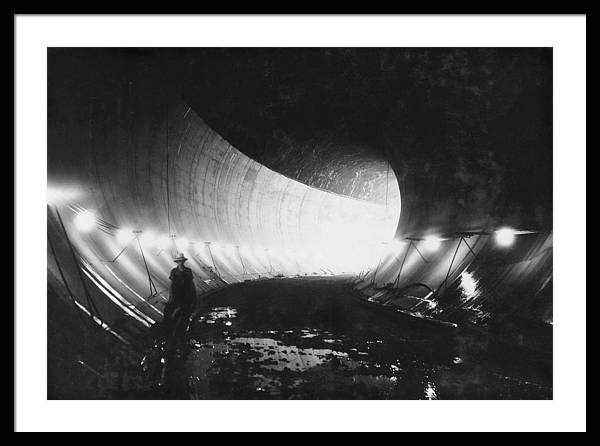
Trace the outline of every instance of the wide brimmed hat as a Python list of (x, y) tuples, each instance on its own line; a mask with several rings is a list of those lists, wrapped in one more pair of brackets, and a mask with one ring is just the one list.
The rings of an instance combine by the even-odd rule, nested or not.
[(188, 260), (184, 255), (183, 253), (179, 253), (173, 260), (175, 262), (183, 262)]

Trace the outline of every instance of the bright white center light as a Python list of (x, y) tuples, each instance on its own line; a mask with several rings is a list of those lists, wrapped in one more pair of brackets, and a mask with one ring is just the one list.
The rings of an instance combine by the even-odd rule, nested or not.
[(176, 245), (179, 251), (183, 251), (187, 249), (188, 248), (190, 243), (189, 240), (185, 237), (176, 237), (175, 240)]
[(514, 231), (510, 228), (503, 228), (495, 231), (495, 238), (496, 242), (499, 246), (506, 247), (510, 246), (514, 243), (515, 237)]
[(121, 244), (125, 244), (130, 242), (133, 238), (133, 233), (131, 229), (129, 228), (123, 228), (118, 230), (116, 235), (118, 243)]
[(140, 236), (140, 240), (141, 244), (147, 247), (153, 246), (156, 242), (156, 238), (155, 234), (150, 231), (143, 231)]
[(80, 195), (80, 191), (74, 188), (53, 186), (48, 186), (47, 191), (47, 203), (53, 205), (59, 204), (74, 200)]
[(172, 240), (170, 236), (161, 236), (157, 241), (157, 248), (161, 250), (165, 250), (169, 248), (171, 245)]
[(93, 229), (96, 223), (96, 218), (94, 214), (90, 211), (84, 211), (77, 214), (74, 221), (77, 228), (83, 232), (87, 232)]
[(425, 237), (422, 243), (425, 250), (429, 252), (433, 252), (437, 251), (440, 247), (441, 243), (441, 239), (435, 236), (427, 236), (429, 237)]
[(405, 243), (397, 239), (393, 239), (389, 244), (390, 249), (392, 253), (396, 254), (404, 248)]

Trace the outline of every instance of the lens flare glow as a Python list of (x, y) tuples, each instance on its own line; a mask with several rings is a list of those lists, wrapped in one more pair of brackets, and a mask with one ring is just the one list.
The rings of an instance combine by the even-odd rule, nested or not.
[(426, 251), (430, 252), (434, 252), (438, 250), (440, 248), (441, 244), (441, 240), (439, 237), (435, 236), (429, 236), (424, 238), (423, 242), (423, 247)]
[(170, 247), (172, 242), (172, 238), (169, 236), (161, 236), (156, 242), (156, 244), (157, 248), (161, 250), (165, 250), (169, 248)]
[(84, 232), (88, 232), (92, 230), (96, 224), (96, 217), (94, 213), (90, 211), (84, 211), (77, 214), (74, 221), (76, 226), (80, 231)]
[(128, 243), (133, 239), (134, 235), (131, 229), (129, 228), (122, 228), (117, 231), (116, 236), (118, 242), (123, 245)]
[(495, 232), (495, 240), (498, 245), (502, 247), (506, 247), (510, 246), (514, 243), (515, 239), (515, 234), (513, 229), (509, 228), (501, 228)]
[(149, 231), (143, 231), (139, 237), (139, 239), (142, 245), (146, 247), (151, 247), (155, 246), (157, 239), (156, 241), (156, 236), (153, 232)]
[(401, 251), (404, 247), (405, 243), (397, 239), (393, 239), (388, 245), (391, 253), (396, 254)]
[(56, 205), (69, 202), (74, 200), (78, 198), (81, 194), (79, 190), (72, 187), (68, 187), (48, 186), (47, 191), (47, 203), (51, 205)]
[(190, 245), (190, 241), (186, 237), (180, 236), (179, 236), (175, 238), (175, 242), (177, 249), (181, 252), (187, 250)]

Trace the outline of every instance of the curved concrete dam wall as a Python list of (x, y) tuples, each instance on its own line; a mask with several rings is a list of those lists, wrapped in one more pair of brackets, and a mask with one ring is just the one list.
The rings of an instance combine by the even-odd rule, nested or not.
[[(247, 134), (247, 129), (228, 112), (244, 100), (232, 93), (221, 98), (227, 106), (207, 124), (213, 104), (206, 93), (194, 95), (193, 109), (174, 99), (178, 94), (160, 89), (145, 65), (133, 58), (129, 63), (103, 70), (103, 58), (88, 66), (85, 75), (69, 72), (55, 61), (49, 68), (53, 86), (49, 90), (48, 161), (49, 213), (48, 282), (66, 299), (71, 293), (83, 312), (96, 310), (110, 326), (123, 319), (142, 327), (159, 320), (168, 294), (168, 274), (176, 251), (184, 251), (194, 272), (198, 289), (203, 292), (236, 281), (282, 275), (352, 272), (361, 274), (357, 285), (369, 297), (440, 318), (456, 320), (462, 310), (473, 321), (495, 314), (525, 315), (551, 321), (552, 231), (518, 235), (510, 248), (496, 245), (492, 231), (506, 224), (518, 229), (530, 229), (531, 219), (511, 217), (496, 194), (504, 188), (500, 179), (515, 180), (509, 163), (504, 171), (477, 155), (472, 166), (443, 138), (446, 127), (429, 125), (438, 121), (420, 108), (423, 98), (417, 94), (411, 103), (385, 121), (384, 146), (375, 174), (385, 180), (387, 201), (370, 193), (371, 202), (313, 188), (276, 172), (298, 172), (301, 179), (320, 178), (314, 184), (325, 186), (334, 177), (338, 192), (351, 190), (352, 168), (367, 168), (372, 159), (361, 159), (365, 151), (353, 150), (341, 140), (326, 147), (328, 165), (318, 170), (323, 158), (306, 158), (315, 147), (325, 143), (319, 138), (302, 148), (291, 138), (287, 158), (274, 158), (269, 169), (241, 153), (252, 153), (243, 138), (235, 149), (228, 142), (236, 132)], [(417, 110), (427, 128), (414, 134), (403, 122)], [(488, 231), (490, 235), (473, 235), (461, 242), (454, 231)], [(424, 239), (410, 244), (406, 236), (439, 238), (434, 250)], [(194, 86), (197, 77), (190, 73), (187, 81)], [(65, 226), (64, 232), (55, 211), (60, 212)], [(472, 155), (488, 148), (473, 146)], [(380, 170), (389, 163), (389, 178)], [(298, 128), (307, 126), (303, 119), (296, 119)], [(527, 216), (536, 210), (522, 206)], [(465, 120), (459, 119), (452, 128), (462, 126)], [(75, 249), (71, 254), (65, 233)], [(501, 138), (503, 149), (512, 143)], [(446, 102), (436, 102), (436, 107), (444, 109)], [(274, 131), (266, 121), (263, 131)], [(379, 180), (374, 190), (384, 192)], [(193, 111), (200, 110), (207, 123)], [(292, 169), (282, 163), (299, 164)], [(89, 230), (79, 229), (91, 221)], [(246, 109), (256, 110), (254, 101)], [(191, 96), (181, 87), (183, 97)], [(280, 146), (270, 148), (278, 154)]]
[[(189, 107), (182, 103), (158, 103), (140, 120), (130, 111), (140, 106), (111, 101), (114, 114), (106, 113), (107, 103), (101, 104), (102, 114), (94, 110), (82, 110), (82, 114), (92, 116), (84, 125), (75, 121), (83, 118), (58, 114), (50, 136), (48, 231), (49, 235), (48, 266), (49, 284), (62, 290), (63, 297), (71, 294), (81, 311), (96, 313), (110, 326), (124, 317), (147, 327), (160, 319), (169, 294), (169, 274), (174, 256), (180, 252), (188, 257), (199, 292), (239, 281), (271, 277), (277, 275), (334, 274), (372, 269), (395, 233), (400, 211), (400, 193), (394, 176), (390, 177), (387, 205), (340, 195), (311, 187), (277, 173), (248, 158), (206, 125)], [(54, 144), (60, 144), (62, 156), (58, 157), (52, 149)], [(112, 123), (107, 116), (120, 116)]]

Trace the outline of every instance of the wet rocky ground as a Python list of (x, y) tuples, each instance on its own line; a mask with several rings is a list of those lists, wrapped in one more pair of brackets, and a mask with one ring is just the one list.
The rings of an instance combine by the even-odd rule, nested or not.
[(200, 312), (193, 318), (186, 336), (176, 342), (158, 341), (141, 362), (148, 377), (156, 384), (156, 398), (183, 399), (552, 399), (552, 376), (551, 351), (532, 351), (496, 338), (484, 329), (454, 328), (402, 315), (368, 302), (352, 288), (348, 277), (311, 278), (307, 277), (244, 282), (218, 291), (203, 300)]

